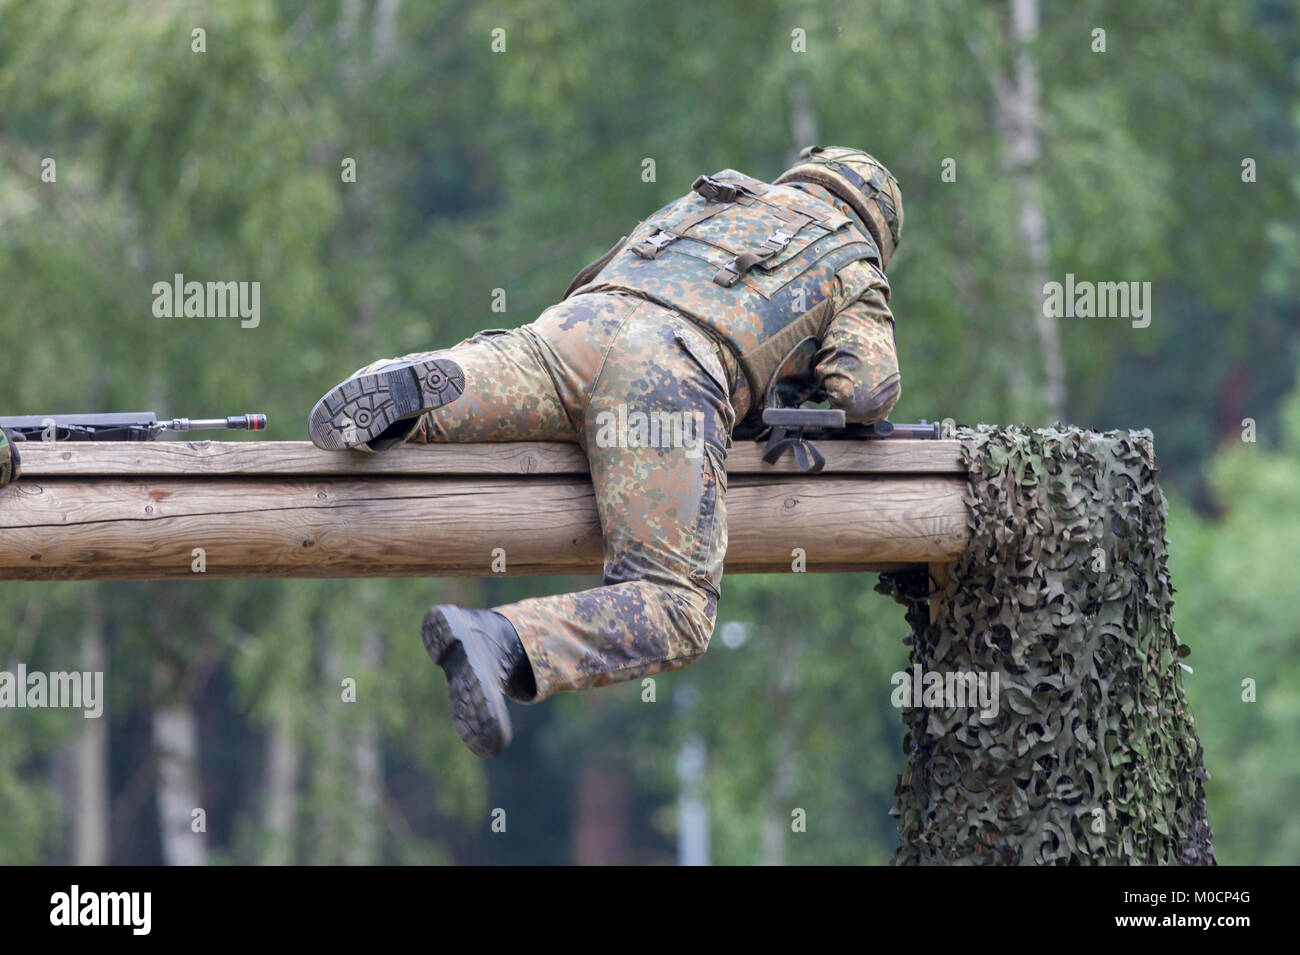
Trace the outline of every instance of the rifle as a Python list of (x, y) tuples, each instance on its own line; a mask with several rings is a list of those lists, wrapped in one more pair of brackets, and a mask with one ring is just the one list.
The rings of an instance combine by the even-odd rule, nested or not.
[(178, 418), (159, 421), (155, 413), (126, 413), (62, 415), (37, 415), (0, 418), (0, 426), (13, 442), (38, 441), (153, 441), (164, 431), (183, 432), (202, 429), (221, 429), (259, 431), (266, 428), (266, 414), (249, 414), (213, 419), (198, 419)]
[(800, 471), (815, 473), (824, 468), (825, 458), (809, 440), (834, 437), (845, 439), (918, 439), (937, 440), (941, 437), (940, 424), (922, 421), (914, 424), (897, 424), (884, 420), (868, 424), (847, 424), (844, 410), (836, 409), (769, 407), (762, 412), (762, 423), (771, 427), (762, 457), (766, 463), (774, 464), (787, 449), (792, 449)]

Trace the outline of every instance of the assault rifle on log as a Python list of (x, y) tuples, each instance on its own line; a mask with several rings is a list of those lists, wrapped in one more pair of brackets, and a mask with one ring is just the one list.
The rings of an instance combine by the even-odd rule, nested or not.
[(204, 429), (220, 429), (258, 431), (266, 428), (266, 414), (249, 414), (213, 419), (198, 419), (178, 418), (160, 421), (154, 413), (110, 413), (106, 414), (43, 415), (0, 417), (0, 426), (13, 442), (36, 441), (153, 441), (164, 431), (183, 432)]
[(940, 424), (923, 421), (913, 424), (897, 424), (884, 420), (868, 424), (847, 424), (844, 410), (836, 409), (768, 407), (763, 411), (762, 422), (771, 428), (762, 457), (766, 463), (774, 464), (787, 449), (792, 449), (799, 470), (816, 474), (825, 464), (825, 458), (810, 442), (815, 439), (940, 439)]

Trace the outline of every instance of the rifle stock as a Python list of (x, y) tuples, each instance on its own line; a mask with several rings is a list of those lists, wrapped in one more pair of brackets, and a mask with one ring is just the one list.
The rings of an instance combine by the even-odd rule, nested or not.
[(774, 464), (787, 449), (792, 451), (800, 470), (815, 473), (823, 468), (826, 459), (810, 442), (814, 439), (914, 439), (937, 440), (941, 437), (940, 425), (922, 420), (918, 423), (898, 424), (883, 420), (869, 424), (846, 423), (845, 411), (838, 409), (802, 408), (772, 408), (763, 410), (762, 422), (771, 428), (763, 454), (763, 460)]

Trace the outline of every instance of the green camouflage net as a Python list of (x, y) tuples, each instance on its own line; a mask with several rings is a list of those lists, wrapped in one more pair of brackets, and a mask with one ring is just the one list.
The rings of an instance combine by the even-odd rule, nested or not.
[(1179, 660), (1189, 652), (1174, 633), (1165, 533), (1166, 503), (1151, 463), (1151, 432), (1092, 432), (1075, 429), (980, 428), (958, 430), (969, 475), (970, 545), (953, 566), (935, 622), (931, 625), (925, 574), (883, 575), (877, 589), (907, 605), (913, 671), (998, 674), (997, 712), (986, 717), (975, 707), (905, 707), (907, 771), (898, 781), (895, 810), (902, 841), (894, 860), (900, 864), (1216, 864), (1205, 804), (1203, 754), (1184, 695)]

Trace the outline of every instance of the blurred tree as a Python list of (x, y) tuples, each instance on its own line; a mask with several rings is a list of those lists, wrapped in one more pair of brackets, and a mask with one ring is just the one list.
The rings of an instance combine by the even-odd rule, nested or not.
[(1291, 865), (1300, 855), (1300, 825), (1294, 814), (1296, 793), (1300, 791), (1300, 765), (1294, 755), (1300, 732), (1300, 634), (1294, 603), (1296, 566), (1300, 565), (1300, 510), (1295, 505), (1296, 488), (1300, 486), (1300, 392), (1296, 390), (1279, 413), (1282, 440), (1276, 448), (1240, 440), (1225, 444), (1210, 468), (1210, 486), (1223, 514), (1217, 522), (1199, 519), (1184, 500), (1171, 502), (1171, 566), (1179, 591), (1176, 617), (1181, 637), (1194, 648), (1186, 683), (1211, 776), (1205, 788), (1219, 857), (1222, 863)]
[[(668, 0), (651, 6), (541, 0), (509, 7), (468, 0), (422, 4), (377, 0), (235, 0), (214, 4), (0, 0), (0, 355), (12, 356), (0, 383), (0, 405), (13, 413), (151, 407), (169, 415), (267, 411), (272, 439), (302, 439), (304, 414), (324, 389), (372, 357), (452, 343), (482, 327), (524, 324), (557, 298), (574, 272), (702, 172), (730, 166), (773, 177), (808, 136), (865, 147), (887, 162), (904, 187), (908, 226), (891, 274), (905, 389), (896, 417), (1045, 423), (1060, 377), (1066, 415), (1078, 424), (1154, 428), (1166, 479), (1206, 505), (1199, 472), (1234, 419), (1256, 417), (1266, 443), (1248, 448), (1264, 462), (1282, 434), (1274, 408), (1296, 380), (1300, 189), (1294, 167), (1300, 28), (1295, 4), (1093, 0), (1040, 7), (1036, 32), (1016, 29), (1009, 4), (947, 1)], [(522, 711), (511, 755), (485, 768), (465, 752), (446, 717), (445, 688), (415, 636), (422, 610), (434, 601), (499, 602), (573, 586), (573, 580), (337, 581), (6, 586), (0, 660), (68, 669), (92, 651), (87, 599), (101, 602), (109, 704), (107, 741), (87, 732), (79, 715), (49, 711), (0, 712), (0, 862), (82, 857), (97, 844), (81, 798), (108, 746), (108, 861), (160, 862), (163, 849), (150, 715), (177, 698), (190, 699), (210, 862), (569, 861), (578, 775), (636, 781), (620, 843), (635, 859), (671, 861), (682, 751), (707, 753), (700, 776), (714, 861), (886, 862), (897, 838), (887, 815), (901, 759), (887, 676), (905, 661), (902, 615), (862, 577), (728, 577), (714, 652), (689, 671), (660, 677), (654, 705), (633, 684), (601, 691), (614, 702), (588, 708), (563, 699)], [(1284, 825), (1287, 798), (1255, 799), (1215, 759), (1233, 759), (1209, 696), (1197, 697), (1225, 860), (1275, 858), (1258, 832)], [(1043, 269), (1052, 278), (1151, 280), (1157, 297), (1151, 328), (1095, 319), (1043, 326), (1024, 290)], [(262, 322), (154, 318), (152, 285), (180, 273), (190, 279), (260, 281)], [(1238, 581), (1174, 550), (1183, 633), (1194, 646)], [(1178, 505), (1174, 525), (1248, 561), (1260, 528), (1245, 519), (1193, 524)], [(1033, 175), (1042, 221), (1027, 235), (1016, 139), (1036, 139)], [(86, 745), (87, 767), (54, 786), (56, 753)], [(1037, 118), (999, 97), (999, 82), (1037, 91)], [(1240, 706), (1236, 720), (1253, 711), (1268, 739), (1288, 725), (1283, 710)], [(696, 706), (673, 706), (677, 687), (694, 687)], [(513, 820), (503, 835), (488, 825), (498, 806)], [(1058, 333), (1062, 374), (1042, 343)], [(806, 832), (788, 830), (793, 810), (805, 811)], [(1242, 814), (1225, 828), (1216, 800)], [(192, 51), (193, 29), (206, 30), (206, 52)], [(42, 181), (43, 159), (56, 161), (57, 180)], [(343, 680), (356, 680), (356, 702), (343, 702)], [(176, 685), (154, 680), (164, 658)]]

